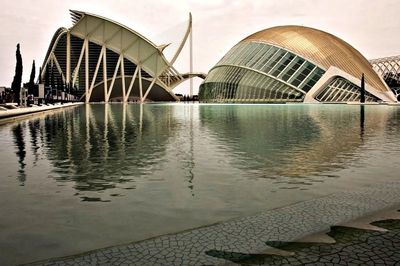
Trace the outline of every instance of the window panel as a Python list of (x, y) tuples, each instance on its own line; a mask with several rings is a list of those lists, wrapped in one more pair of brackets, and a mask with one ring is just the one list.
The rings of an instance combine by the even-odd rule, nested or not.
[(252, 57), (256, 54), (257, 54), (258, 50), (258, 43), (250, 43), (248, 46), (246, 53), (243, 55), (242, 60), (237, 64), (242, 65), (246, 65)]
[(291, 53), (287, 53), (282, 59), (275, 67), (271, 74), (273, 76), (278, 77), (281, 72), (288, 66), (295, 56), (295, 55)]
[(285, 71), (286, 73), (282, 75), (282, 80), (287, 81), (291, 79), (294, 74), (301, 66), (305, 61), (304, 59), (298, 57), (298, 58), (295, 59), (295, 62), (293, 66), (289, 69)]
[(262, 69), (260, 68), (265, 65), (269, 60), (278, 50), (279, 49), (273, 46), (272, 46), (270, 50), (255, 64), (253, 68), (258, 70)]
[(279, 50), (270, 60), (266, 62), (266, 64), (262, 67), (261, 71), (265, 73), (268, 73), (278, 62), (285, 54), (287, 52), (284, 50)]
[(254, 66), (262, 57), (264, 55), (270, 50), (272, 46), (264, 44), (259, 44), (259, 47), (261, 47), (261, 49), (259, 49), (258, 53), (256, 53), (252, 59), (245, 65), (250, 68), (251, 68), (255, 67)]

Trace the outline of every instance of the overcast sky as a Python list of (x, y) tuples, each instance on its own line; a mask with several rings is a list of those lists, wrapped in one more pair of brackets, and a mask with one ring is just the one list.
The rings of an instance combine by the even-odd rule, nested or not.
[[(166, 51), (167, 58), (171, 58), (185, 31), (189, 11), (193, 13), (194, 33), (194, 71), (206, 72), (234, 45), (245, 37), (257, 31), (274, 26), (283, 25), (302, 25), (324, 30), (341, 38), (357, 49), (365, 56), (370, 59), (400, 54), (400, 0), (337, 0), (333, 1), (317, 0), (248, 0), (141, 0), (73, 0), (65, 1), (43, 0), (1, 0), (0, 17), (0, 59), (1, 65), (0, 86), (10, 86), (14, 73), (16, 44), (20, 43), (24, 66), (23, 81), (28, 82), (32, 62), (35, 58), (37, 67), (41, 65), (53, 34), (60, 26), (71, 27), (69, 9), (79, 10), (103, 16), (119, 22), (137, 31), (157, 44), (173, 43)], [(182, 72), (188, 72), (188, 50), (185, 49), (176, 66)], [(201, 81), (195, 81), (197, 86)]]

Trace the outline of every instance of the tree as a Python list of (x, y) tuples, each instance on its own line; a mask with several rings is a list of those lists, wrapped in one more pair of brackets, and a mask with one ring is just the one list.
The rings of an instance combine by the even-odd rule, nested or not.
[(20, 104), (20, 95), (22, 78), (22, 74), (23, 70), (21, 53), (20, 52), (20, 45), (18, 42), (17, 46), (16, 55), (16, 61), (15, 74), (11, 87), (12, 90), (15, 94), (15, 99), (19, 106)]
[(38, 83), (41, 84), (42, 84), (42, 69), (40, 66), (39, 72)]
[(30, 78), (28, 88), (28, 94), (33, 94), (34, 90), (34, 86), (35, 72), (35, 60), (33, 60), (31, 74), (30, 73)]
[(30, 78), (29, 82), (33, 84), (34, 83), (35, 73), (35, 60), (33, 60), (31, 74), (30, 73)]

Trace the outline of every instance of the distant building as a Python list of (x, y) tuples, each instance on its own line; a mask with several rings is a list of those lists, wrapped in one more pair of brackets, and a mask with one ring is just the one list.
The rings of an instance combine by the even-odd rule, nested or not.
[(11, 102), (13, 100), (13, 96), (11, 92), (11, 88), (3, 86), (0, 86), (0, 103), (9, 102)]
[(316, 29), (299, 26), (280, 26), (258, 32), (247, 37), (236, 45), (210, 70), (199, 91), (199, 97), (201, 102), (217, 102), (226, 103), (233, 102), (270, 103), (303, 102), (311, 103), (315, 102), (336, 103), (352, 102), (359, 101), (361, 76), (364, 72), (366, 83), (366, 102), (397, 102), (394, 94), (373, 69), (367, 59), (346, 42), (328, 33)]
[(400, 55), (396, 55), (398, 56), (394, 56), (376, 59), (370, 60), (370, 62), (374, 69), (382, 78), (391, 89), (396, 96), (399, 102), (400, 100)]

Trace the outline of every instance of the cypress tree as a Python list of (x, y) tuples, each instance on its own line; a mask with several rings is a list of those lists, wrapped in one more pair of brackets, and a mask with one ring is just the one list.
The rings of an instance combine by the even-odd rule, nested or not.
[(11, 87), (12, 90), (15, 94), (15, 99), (19, 106), (20, 104), (20, 95), (22, 78), (22, 74), (23, 70), (21, 53), (20, 52), (20, 45), (18, 42), (17, 46), (16, 55), (16, 61), (15, 74)]
[(35, 60), (33, 60), (31, 74), (30, 73), (30, 78), (29, 82), (33, 84), (34, 84), (35, 72)]
[(42, 72), (42, 68), (40, 66), (39, 72), (38, 83), (41, 84), (42, 84), (42, 74), (41, 76)]
[(28, 92), (29, 94), (33, 94), (34, 89), (34, 85), (35, 71), (35, 60), (33, 60), (31, 74), (30, 73), (29, 87)]

